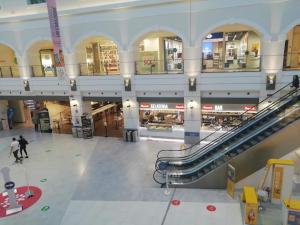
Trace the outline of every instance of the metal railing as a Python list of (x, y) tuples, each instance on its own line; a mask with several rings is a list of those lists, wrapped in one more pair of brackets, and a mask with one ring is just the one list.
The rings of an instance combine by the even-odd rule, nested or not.
[(232, 56), (228, 57), (228, 56), (223, 57), (214, 55), (215, 56), (207, 56), (202, 58), (202, 72), (257, 72), (261, 71), (261, 59), (260, 55), (254, 56), (256, 55), (246, 55)]
[(300, 70), (300, 52), (295, 52), (297, 53), (292, 52), (294, 53), (289, 53), (284, 55), (283, 70), (287, 71), (292, 70)]
[(9, 78), (20, 77), (19, 68), (18, 66), (0, 66), (0, 77), (3, 78)]
[(36, 65), (32, 65), (30, 66), (31, 70), (32, 77), (55, 77), (57, 76), (56, 67), (54, 66), (50, 66)]
[(99, 66), (97, 66), (94, 64), (85, 63), (81, 63), (77, 66), (79, 66), (79, 72), (80, 76), (96, 76), (115, 75), (120, 75), (120, 66), (118, 61), (114, 62), (116, 63), (103, 63), (101, 62)]
[(175, 59), (177, 60), (172, 60), (172, 62), (170, 62), (162, 60), (150, 60), (136, 61), (135, 64), (135, 74), (138, 75), (144, 75), (163, 74), (183, 74), (184, 72), (184, 63), (183, 59)]

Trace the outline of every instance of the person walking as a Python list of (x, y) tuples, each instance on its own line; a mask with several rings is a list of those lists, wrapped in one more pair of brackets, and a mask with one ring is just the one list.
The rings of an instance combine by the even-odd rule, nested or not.
[(108, 137), (108, 131), (107, 127), (108, 125), (106, 119), (103, 120), (103, 125), (105, 129), (105, 137)]
[(298, 75), (294, 75), (293, 77), (292, 86), (291, 87), (295, 88), (297, 90), (299, 87), (299, 79)]
[(19, 142), (20, 150), (21, 160), (23, 157), (23, 150), (26, 156), (25, 157), (25, 158), (29, 158), (27, 153), (26, 146), (28, 145), (28, 141), (21, 135), (20, 136)]
[(10, 157), (13, 152), (14, 158), (15, 156), (15, 161), (16, 163), (21, 162), (22, 162), (22, 159), (18, 157), (19, 143), (16, 139), (17, 138), (13, 138), (12, 140), (10, 152)]

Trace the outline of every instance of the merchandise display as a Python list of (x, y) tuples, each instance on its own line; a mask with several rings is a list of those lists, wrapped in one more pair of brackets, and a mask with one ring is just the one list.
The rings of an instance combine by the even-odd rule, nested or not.
[(150, 131), (172, 131), (173, 128), (183, 128), (184, 120), (184, 114), (183, 109), (180, 108), (181, 104), (155, 104), (141, 103), (140, 106), (140, 123), (141, 127), (145, 127)]

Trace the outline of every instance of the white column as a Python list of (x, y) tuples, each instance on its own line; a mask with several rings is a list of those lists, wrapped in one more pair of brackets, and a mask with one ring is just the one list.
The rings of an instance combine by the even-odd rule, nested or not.
[(184, 70), (186, 75), (190, 77), (194, 77), (198, 75), (199, 74), (201, 70), (201, 66), (202, 62), (201, 61), (201, 47), (197, 46), (197, 47), (184, 46)]
[(124, 129), (137, 130), (139, 129), (139, 104), (135, 95), (133, 94), (131, 95), (125, 92), (123, 92), (122, 100), (123, 104), (124, 125)]
[(185, 104), (185, 110), (184, 119), (185, 117), (184, 123), (185, 133), (184, 140), (186, 144), (192, 144), (196, 143), (200, 141), (201, 118), (201, 101), (200, 92), (185, 92), (184, 102)]
[(25, 54), (24, 56), (20, 57), (17, 58), (18, 65), (19, 69), (20, 77), (21, 78), (25, 80), (27, 80), (32, 76), (31, 71), (30, 65), (29, 64), (27, 55)]
[[(267, 96), (275, 92), (283, 86), (283, 84), (281, 84), (283, 81), (281, 74), (283, 66), (284, 52), (284, 46), (285, 42), (282, 40), (277, 40), (273, 41), (263, 41), (262, 46), (263, 46), (262, 53), (263, 57), (262, 58), (262, 67), (261, 65), (262, 71), (261, 84), (259, 101), (261, 101), (267, 98)], [(276, 89), (274, 90), (266, 90), (266, 83), (267, 77), (268, 75), (272, 75), (276, 76)], [(260, 110), (270, 103), (266, 102), (264, 103), (266, 104), (261, 104), (259, 108)], [(274, 101), (279, 95), (278, 96), (274, 96), (270, 101)]]
[(135, 73), (135, 62), (134, 51), (128, 50), (126, 51), (119, 51), (120, 61), (120, 72), (123, 79), (130, 79), (131, 83), (131, 91), (125, 91), (125, 86), (123, 86), (122, 100), (123, 106), (124, 126), (124, 130), (130, 129), (131, 130), (138, 130), (139, 128), (139, 104), (137, 100), (135, 89), (134, 75)]
[(79, 76), (80, 76), (79, 64), (76, 61), (76, 57), (74, 53), (64, 52), (65, 67), (66, 73), (69, 78), (70, 79), (74, 79)]
[(70, 105), (71, 109), (72, 121), (73, 126), (81, 126), (81, 116), (86, 113), (87, 114), (88, 114), (92, 111), (91, 106), (89, 101), (83, 101), (83, 99), (79, 92), (73, 92), (71, 96), (70, 97)]
[[(198, 74), (200, 74), (201, 66), (201, 48), (197, 46), (198, 47), (192, 46), (185, 46), (184, 51), (184, 59), (185, 57), (184, 65), (184, 69), (186, 77), (185, 90), (185, 94), (184, 98), (185, 108), (184, 121), (185, 133), (184, 140), (186, 144), (192, 144), (196, 143), (200, 141), (201, 117), (201, 96), (199, 87), (197, 83)], [(189, 91), (189, 78), (196, 78), (196, 91)]]
[(120, 50), (119, 52), (120, 66), (120, 74), (124, 77), (133, 77), (135, 73), (135, 60), (134, 51), (129, 50), (125, 51), (124, 50)]

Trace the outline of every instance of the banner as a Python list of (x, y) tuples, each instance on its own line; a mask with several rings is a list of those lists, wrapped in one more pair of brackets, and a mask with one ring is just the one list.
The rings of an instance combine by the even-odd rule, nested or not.
[(236, 177), (235, 168), (230, 164), (228, 164), (227, 173), (227, 193), (233, 198), (234, 198), (235, 184)]
[(50, 24), (51, 35), (54, 48), (54, 58), (57, 76), (63, 78), (65, 75), (65, 70), (64, 57), (62, 49), (61, 38), (59, 24), (56, 5), (56, 0), (47, 0), (48, 15)]
[(258, 224), (257, 223), (258, 209), (258, 208), (257, 204), (246, 204), (245, 209), (245, 224), (254, 225)]
[(272, 193), (272, 198), (280, 200), (281, 198), (282, 184), (283, 180), (283, 176), (284, 168), (282, 167), (275, 167), (274, 172), (273, 178)]

